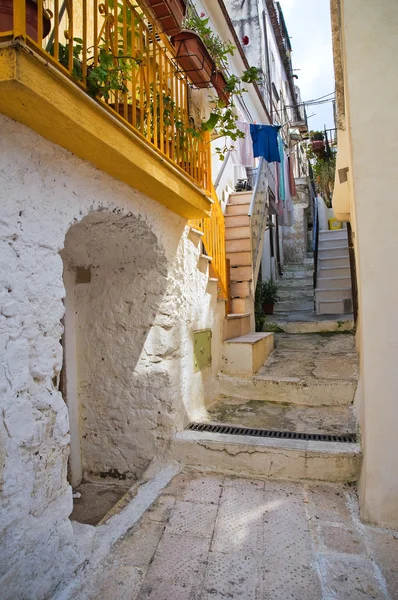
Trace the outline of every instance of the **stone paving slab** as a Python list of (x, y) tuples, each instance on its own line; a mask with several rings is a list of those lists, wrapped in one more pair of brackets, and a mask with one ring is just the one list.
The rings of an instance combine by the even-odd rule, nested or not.
[[(195, 473), (178, 475), (163, 492), (137, 525), (116, 544), (98, 569), (74, 596), (74, 600), (321, 600), (398, 600), (398, 533), (364, 525), (359, 521), (356, 495), (353, 487), (333, 484), (301, 483), (277, 481), (260, 481)], [(201, 521), (206, 535), (197, 536), (197, 525)]]
[(308, 407), (270, 403), (259, 400), (244, 401), (240, 398), (228, 397), (207, 408), (207, 420), (213, 422), (237, 425), (247, 427), (306, 433), (338, 434), (355, 433), (357, 429), (356, 419), (351, 406)]

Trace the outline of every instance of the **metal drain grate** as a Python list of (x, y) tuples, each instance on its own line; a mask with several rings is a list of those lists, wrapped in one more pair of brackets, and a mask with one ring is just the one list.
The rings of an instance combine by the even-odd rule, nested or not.
[(205, 423), (192, 423), (188, 429), (194, 431), (236, 435), (243, 435), (255, 437), (262, 437), (282, 439), (288, 439), (309, 440), (316, 441), (335, 442), (352, 443), (357, 441), (357, 437), (355, 433), (351, 433), (343, 435), (323, 434), (302, 433), (298, 432), (282, 431), (259, 429), (228, 425), (224, 425)]

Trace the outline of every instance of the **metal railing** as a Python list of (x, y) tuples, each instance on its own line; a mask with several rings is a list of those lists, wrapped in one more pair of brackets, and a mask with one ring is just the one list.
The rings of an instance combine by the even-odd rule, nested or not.
[(261, 156), (257, 171), (257, 175), (248, 214), (250, 218), (250, 224), (252, 251), (253, 281), (253, 289), (255, 289), (261, 262), (261, 258), (265, 232), (267, 223), (268, 205), (268, 162)]
[[(211, 188), (210, 149), (209, 139), (199, 134), (190, 121), (188, 108), (189, 80), (177, 65), (173, 48), (145, 7), (141, 0), (106, 0), (102, 2), (95, 0), (47, 0), (28, 3), (24, 0), (13, 0), (13, 30), (0, 33), (0, 42), (19, 39), (82, 88), (169, 161), (190, 176), (198, 186), (210, 193)], [(32, 25), (31, 6), (37, 7), (37, 23)]]
[(213, 186), (212, 191), (212, 197), (214, 201), (212, 208), (210, 219), (201, 219), (191, 220), (188, 224), (203, 233), (203, 245), (208, 256), (212, 258), (211, 264), (214, 271), (219, 280), (219, 297), (224, 299), (228, 298), (228, 277), (226, 253), (225, 222), (221, 206)]

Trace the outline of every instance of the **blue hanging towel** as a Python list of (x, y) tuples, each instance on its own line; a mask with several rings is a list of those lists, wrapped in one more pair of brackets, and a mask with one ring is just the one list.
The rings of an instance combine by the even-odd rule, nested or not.
[(267, 162), (281, 162), (278, 146), (278, 134), (280, 127), (278, 126), (264, 125), (250, 124), (250, 132), (252, 137), (254, 157), (258, 157), (263, 156)]

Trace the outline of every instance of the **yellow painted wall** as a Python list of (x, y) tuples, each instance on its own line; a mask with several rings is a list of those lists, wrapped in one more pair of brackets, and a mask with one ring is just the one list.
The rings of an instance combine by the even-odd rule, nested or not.
[[(345, 127), (346, 144), (339, 167), (346, 163), (349, 169), (349, 218), (353, 228), (357, 262), (360, 318), (358, 339), (361, 372), (356, 404), (361, 422), (364, 457), (359, 487), (362, 519), (385, 526), (398, 527), (398, 310), (398, 269), (397, 265), (398, 247), (398, 170), (396, 165), (398, 153), (398, 88), (396, 51), (398, 36), (398, 2), (394, 0), (340, 0), (342, 65), (344, 83), (345, 123), (339, 120), (340, 127)], [(347, 212), (347, 205), (341, 204), (335, 208), (342, 218)]]

